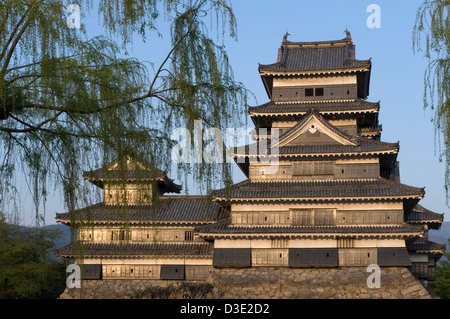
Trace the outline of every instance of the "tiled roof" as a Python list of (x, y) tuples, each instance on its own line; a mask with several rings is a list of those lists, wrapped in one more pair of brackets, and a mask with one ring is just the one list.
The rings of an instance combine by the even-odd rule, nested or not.
[(181, 185), (175, 184), (172, 179), (168, 178), (166, 175), (166, 173), (158, 170), (154, 171), (142, 170), (107, 170), (99, 169), (92, 171), (84, 172), (83, 174), (84, 178), (101, 188), (103, 188), (105, 182), (120, 181), (124, 180), (129, 181), (133, 181), (140, 182), (158, 180), (160, 188), (164, 190), (163, 192), (169, 192), (180, 193), (181, 189)]
[[(323, 144), (301, 145), (289, 145), (278, 147), (278, 153), (273, 155), (276, 156), (280, 155), (283, 156), (300, 156), (304, 157), (306, 156), (331, 155), (340, 156), (358, 154), (367, 154), (390, 153), (394, 154), (398, 153), (399, 147), (399, 143), (390, 143), (369, 139), (357, 137), (353, 139), (359, 144), (355, 146), (351, 145), (333, 144)], [(251, 154), (250, 150), (255, 149), (256, 144), (249, 145), (246, 145), (242, 150), (236, 146), (235, 151), (235, 156), (242, 156), (265, 155), (263, 154)], [(267, 151), (267, 155), (271, 155), (271, 147), (268, 141)]]
[(161, 196), (158, 203), (153, 207), (150, 205), (109, 205), (102, 203), (96, 204), (70, 213), (56, 214), (56, 218), (58, 222), (69, 224), (72, 220), (76, 222), (111, 223), (122, 223), (126, 222), (133, 223), (187, 223), (210, 222), (215, 220), (222, 213), (222, 209), (217, 203), (209, 201), (207, 197), (198, 196)]
[(393, 153), (397, 153), (399, 148), (399, 143), (390, 143), (373, 140), (362, 138), (355, 138), (359, 145), (354, 146), (350, 145), (332, 144), (300, 145), (288, 146), (284, 146), (279, 148), (279, 154), (283, 155), (294, 154), (302, 155), (319, 153), (324, 154), (331, 153), (335, 154), (336, 153), (340, 154), (349, 153), (374, 153), (386, 151), (390, 151)]
[(258, 70), (269, 72), (294, 72), (309, 71), (332, 70), (340, 69), (341, 70), (359, 68), (369, 69), (371, 65), (371, 60), (356, 60), (354, 55), (354, 46), (351, 39), (342, 39), (344, 40), (315, 42), (285, 42), (281, 45), (278, 59), (276, 63), (267, 65), (260, 65)]
[(221, 221), (217, 223), (203, 226), (199, 226), (195, 229), (201, 237), (206, 237), (220, 234), (224, 235), (228, 234), (231, 235), (246, 234), (271, 236), (273, 234), (280, 234), (306, 236), (338, 236), (343, 234), (348, 235), (382, 235), (409, 234), (412, 236), (416, 236), (424, 231), (419, 228), (411, 225), (369, 226), (243, 226), (231, 225), (229, 221)]
[[(253, 200), (257, 201), (266, 200), (311, 200), (340, 200), (360, 198), (422, 198), (424, 194), (424, 189), (412, 187), (402, 184), (381, 177), (376, 179), (356, 180), (313, 180), (303, 181), (299, 180), (285, 181), (253, 181), (247, 180), (232, 186), (229, 196), (232, 200)], [(227, 188), (214, 192), (214, 196), (218, 199), (227, 200)]]
[(380, 102), (373, 103), (358, 99), (354, 100), (317, 101), (313, 102), (302, 101), (289, 103), (276, 103), (272, 101), (261, 105), (248, 108), (250, 116), (264, 116), (287, 115), (297, 115), (307, 113), (313, 107), (320, 113), (336, 113), (349, 112), (347, 113), (356, 112), (365, 112), (363, 111), (371, 112), (378, 111), (380, 107)]
[(430, 221), (441, 223), (442, 223), (444, 216), (443, 214), (439, 214), (431, 211), (418, 204), (413, 208), (413, 209), (409, 215), (407, 217), (406, 221), (408, 222), (415, 223), (419, 223), (423, 222)]
[(407, 250), (412, 252), (421, 253), (419, 252), (428, 253), (433, 252), (438, 253), (442, 253), (445, 251), (446, 245), (444, 244), (438, 244), (423, 238), (419, 238), (410, 243), (407, 244)]
[(116, 159), (102, 168), (90, 171), (83, 172), (84, 178), (100, 188), (104, 188), (104, 183), (108, 181), (112, 182), (125, 180), (128, 182), (140, 182), (157, 180), (160, 189), (162, 193), (171, 192), (180, 193), (181, 189), (181, 185), (175, 184), (173, 180), (167, 177), (166, 172), (161, 170), (142, 160), (132, 162), (137, 163), (144, 163), (145, 166), (140, 169), (131, 169), (127, 167), (123, 169), (115, 167), (120, 162)]
[(158, 170), (160, 169), (150, 170), (112, 170), (96, 169), (98, 170), (88, 171), (83, 173), (84, 177), (89, 180), (120, 180), (124, 178), (128, 180), (148, 180), (161, 179), (166, 176), (165, 172)]
[[(141, 158), (139, 159), (134, 159), (128, 158), (128, 160), (124, 160), (123, 165), (125, 167), (119, 167), (120, 162), (119, 162), (118, 158), (107, 164), (103, 167), (95, 170), (90, 171), (86, 171), (82, 174), (86, 179), (93, 180), (114, 180), (126, 178), (131, 180), (136, 179), (157, 179), (164, 178), (167, 173), (155, 167)], [(141, 169), (135, 169), (137, 163), (141, 164)], [(127, 166), (133, 163), (133, 169)]]
[(185, 257), (193, 256), (197, 257), (202, 256), (211, 257), (213, 250), (213, 245), (205, 242), (199, 243), (89, 243), (75, 242), (55, 250), (56, 256), (65, 257), (77, 256), (81, 254), (85, 257), (111, 257), (118, 256), (122, 257), (153, 256), (187, 256)]

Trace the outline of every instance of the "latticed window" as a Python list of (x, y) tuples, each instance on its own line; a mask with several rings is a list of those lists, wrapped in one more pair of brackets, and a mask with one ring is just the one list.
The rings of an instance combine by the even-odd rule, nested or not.
[(378, 164), (347, 164), (345, 165), (337, 165), (338, 169), (335, 171), (337, 172), (336, 177), (341, 178), (346, 178), (350, 179), (359, 178), (373, 178), (378, 177), (380, 173), (380, 169)]
[(111, 241), (119, 241), (130, 240), (131, 238), (131, 231), (127, 230), (114, 230), (116, 231), (111, 231)]
[(314, 162), (314, 175), (333, 175), (334, 171), (334, 163), (332, 162)]
[(307, 161), (303, 162), (294, 163), (293, 175), (296, 176), (302, 176), (323, 175), (333, 175), (334, 173), (334, 162), (305, 162)]
[(194, 231), (185, 231), (185, 241), (193, 241), (194, 239)]
[(302, 162), (298, 163), (294, 163), (293, 175), (296, 176), (303, 176), (312, 175), (313, 173), (313, 162)]
[(288, 249), (275, 249), (271, 248), (269, 249), (252, 249), (252, 266), (271, 266), (288, 265)]
[(292, 224), (296, 226), (318, 226), (335, 225), (336, 223), (335, 218), (335, 214), (334, 210), (330, 209), (292, 209)]
[(305, 96), (314, 96), (314, 89), (312, 88), (309, 88), (305, 89)]
[(314, 226), (330, 225), (334, 225), (335, 223), (335, 215), (333, 210), (318, 209), (314, 210)]

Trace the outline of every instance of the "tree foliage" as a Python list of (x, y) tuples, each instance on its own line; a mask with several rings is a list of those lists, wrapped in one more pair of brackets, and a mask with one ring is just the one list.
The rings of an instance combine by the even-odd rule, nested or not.
[(449, 18), (450, 0), (426, 0), (419, 8), (417, 14), (415, 24), (413, 31), (413, 49), (424, 52), (425, 57), (428, 59), (428, 66), (424, 75), (424, 107), (432, 110), (434, 115), (433, 120), (434, 123), (440, 159), (445, 162), (445, 185), (447, 197), (447, 202), (450, 196), (450, 93), (449, 74), (450, 60), (449, 56), (450, 52), (450, 23)]
[[(440, 298), (445, 299), (450, 299), (450, 253), (445, 252), (443, 257), (440, 260), (436, 267), (436, 277), (435, 281), (431, 282), (431, 286)], [(448, 241), (450, 242), (450, 238)]]
[(28, 228), (6, 223), (4, 218), (0, 218), (0, 299), (16, 299), (57, 298), (63, 291), (66, 285), (65, 278), (65, 263), (61, 261), (54, 259), (53, 249), (55, 240), (60, 234), (55, 230), (50, 230), (39, 228)]
[[(5, 0), (0, 7), (0, 188), (1, 198), (7, 198), (6, 194), (17, 189), (17, 173), (19, 168), (24, 171), (37, 208), (52, 188), (59, 184), (63, 190), (65, 204), (69, 210), (74, 210), (87, 195), (79, 180), (83, 171), (100, 167), (115, 158), (124, 159), (137, 154), (161, 169), (170, 169), (170, 150), (175, 141), (170, 139), (170, 134), (176, 126), (192, 129), (195, 120), (201, 120), (205, 126), (223, 129), (232, 125), (240, 125), (247, 98), (245, 87), (234, 80), (224, 44), (224, 38), (236, 39), (236, 21), (228, 0), (78, 0), (84, 18), (92, 10), (96, 9), (106, 35), (88, 39), (83, 23), (81, 29), (69, 28), (67, 24), (67, 6), (73, 1), (63, 0)], [(153, 62), (149, 65), (127, 55), (125, 47), (132, 45), (135, 38), (145, 41), (153, 33), (170, 43), (161, 63)], [(185, 172), (192, 172), (197, 180), (205, 182), (216, 180), (231, 181), (231, 172), (225, 163), (217, 173), (215, 166), (201, 164), (194, 166), (183, 164), (179, 168)], [(170, 34), (162, 34), (159, 27), (162, 23), (169, 26)], [(146, 43), (148, 50), (157, 49)], [(40, 214), (36, 208), (37, 221)]]

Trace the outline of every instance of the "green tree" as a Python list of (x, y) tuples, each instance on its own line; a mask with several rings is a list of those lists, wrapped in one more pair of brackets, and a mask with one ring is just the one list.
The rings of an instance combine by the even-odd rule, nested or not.
[(57, 298), (63, 291), (66, 285), (65, 278), (65, 263), (53, 258), (54, 241), (60, 234), (55, 230), (49, 230), (38, 228), (28, 228), (6, 223), (2, 217), (0, 220), (0, 299), (49, 298)]
[[(441, 299), (450, 299), (450, 253), (445, 252), (443, 257), (442, 257), (437, 265), (436, 270), (436, 281), (429, 283), (433, 289), (438, 295)], [(449, 242), (450, 244), (450, 240), (449, 238)]]
[[(427, 0), (419, 7), (413, 31), (413, 50), (423, 51), (425, 56), (428, 60), (428, 66), (424, 75), (424, 107), (433, 110), (433, 119), (438, 145), (439, 159), (445, 162), (445, 185), (448, 202), (450, 192), (450, 94), (449, 74), (450, 60), (450, 23), (449, 18), (450, 0)], [(425, 36), (425, 45), (423, 42)]]
[[(36, 221), (39, 221), (39, 204), (45, 201), (49, 186), (60, 185), (63, 191), (65, 204), (70, 211), (87, 198), (87, 191), (80, 182), (82, 171), (97, 168), (117, 157), (121, 160), (137, 154), (161, 169), (170, 169), (170, 149), (176, 141), (171, 140), (171, 133), (176, 126), (193, 130), (195, 120), (201, 120), (206, 127), (224, 128), (241, 124), (247, 99), (246, 89), (233, 78), (224, 43), (227, 38), (236, 39), (236, 21), (228, 0), (78, 0), (81, 10), (81, 29), (69, 28), (67, 7), (73, 0), (5, 0), (0, 7), (0, 186), (1, 198), (7, 198), (5, 194), (17, 191), (17, 171), (25, 171), (36, 208)], [(168, 42), (168, 48), (161, 62), (144, 63), (127, 55), (127, 48), (133, 45), (133, 38), (143, 40), (149, 51), (159, 49), (144, 41), (152, 37), (161, 37)], [(231, 184), (230, 167), (225, 164), (220, 166), (179, 164), (180, 172), (191, 172), (198, 182), (203, 182), (209, 188), (212, 181), (221, 180)], [(83, 20), (95, 8), (106, 35), (88, 39)], [(160, 25), (168, 25), (169, 33), (163, 34)]]

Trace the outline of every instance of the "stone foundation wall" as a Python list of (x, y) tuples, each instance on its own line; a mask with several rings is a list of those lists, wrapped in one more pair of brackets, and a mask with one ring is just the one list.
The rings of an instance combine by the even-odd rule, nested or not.
[(234, 270), (228, 269), (223, 269), (215, 272), (212, 279), (215, 284), (215, 288), (223, 292), (223, 298), (267, 298), (286, 299), (290, 298), (299, 299), (382, 299), (389, 299), (431, 298), (430, 294), (415, 277), (411, 274), (407, 268), (381, 268), (380, 288), (369, 289), (367, 285), (367, 278), (372, 274), (366, 271), (366, 267), (349, 267), (340, 269), (334, 268), (329, 269), (323, 268), (296, 269), (286, 268), (267, 268), (263, 269), (255, 268)]
[[(211, 277), (206, 281), (192, 282), (169, 280), (94, 280), (84, 281), (81, 289), (66, 289), (60, 298), (64, 299), (69, 298), (103, 299), (118, 298), (189, 298), (193, 298), (260, 299), (268, 298), (277, 299), (328, 299), (332, 298), (341, 299), (427, 299), (432, 298), (430, 294), (414, 276), (405, 267), (381, 267), (380, 288), (367, 288), (367, 278), (372, 274), (363, 267), (323, 268), (294, 269), (285, 267), (254, 267), (242, 269), (215, 269)], [(191, 290), (194, 286), (198, 288), (197, 295), (193, 294)], [(186, 289), (191, 289), (188, 294)], [(193, 287), (188, 287), (190, 283)]]

